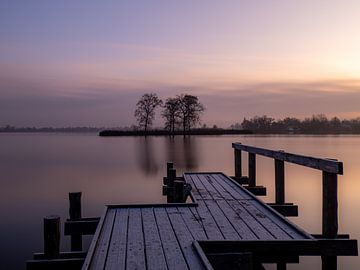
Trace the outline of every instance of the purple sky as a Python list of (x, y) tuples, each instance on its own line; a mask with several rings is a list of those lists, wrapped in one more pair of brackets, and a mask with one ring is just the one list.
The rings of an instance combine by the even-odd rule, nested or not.
[[(102, 1), (9, 1), (0, 1), (0, 126), (8, 124), (19, 126), (75, 126), (79, 125), (116, 126), (134, 124), (133, 112), (137, 99), (145, 92), (156, 92), (163, 98), (182, 93), (197, 94), (207, 109), (203, 121), (225, 127), (246, 117), (265, 114), (275, 117), (291, 116), (302, 117), (322, 112), (330, 116), (351, 117), (360, 116), (360, 5), (360, 1), (288, 1), (284, 0), (264, 1)], [(155, 124), (161, 125), (161, 118)]]

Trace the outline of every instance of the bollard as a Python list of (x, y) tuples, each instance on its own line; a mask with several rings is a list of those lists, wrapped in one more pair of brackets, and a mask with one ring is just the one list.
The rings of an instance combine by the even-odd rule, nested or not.
[(59, 257), (60, 247), (60, 216), (54, 215), (50, 215), (52, 216), (46, 216), (44, 219), (44, 253), (45, 257), (51, 259)]

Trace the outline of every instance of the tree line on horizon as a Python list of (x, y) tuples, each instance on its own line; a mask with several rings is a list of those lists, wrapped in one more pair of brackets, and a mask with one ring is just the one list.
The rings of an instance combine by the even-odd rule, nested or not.
[(161, 115), (164, 120), (164, 129), (173, 134), (177, 130), (182, 130), (184, 133), (191, 130), (192, 127), (194, 127), (201, 122), (201, 116), (205, 109), (204, 105), (200, 103), (197, 96), (186, 94), (181, 94), (174, 97), (167, 98), (164, 103), (155, 93), (145, 93), (136, 104), (136, 109), (134, 113), (138, 124), (138, 128), (142, 129), (143, 131), (147, 132), (152, 125), (155, 118), (156, 108), (162, 108)]
[(261, 116), (256, 116), (249, 119), (244, 118), (242, 122), (234, 124), (229, 127), (232, 129), (239, 129), (248, 130), (258, 134), (292, 134), (360, 134), (360, 117), (351, 119), (345, 119), (341, 120), (337, 116), (329, 119), (323, 114), (317, 114), (302, 120), (294, 117), (286, 117), (282, 119), (275, 120), (274, 118), (265, 115)]

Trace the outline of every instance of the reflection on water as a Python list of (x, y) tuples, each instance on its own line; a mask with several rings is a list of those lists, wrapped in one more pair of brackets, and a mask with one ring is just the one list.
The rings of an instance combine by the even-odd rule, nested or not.
[(160, 167), (160, 163), (165, 161), (158, 155), (160, 151), (166, 151), (166, 160), (171, 161), (175, 163), (178, 170), (185, 171), (194, 171), (198, 169), (198, 159), (197, 138), (189, 136), (169, 136), (163, 138), (166, 147), (162, 147), (160, 144), (156, 144), (155, 137), (141, 137), (137, 138), (137, 158), (139, 167), (145, 175), (156, 175), (158, 172)]
[[(360, 239), (360, 216), (354, 209), (360, 209), (360, 168), (359, 164), (360, 148), (360, 136), (238, 136), (150, 137), (146, 138), (132, 137), (103, 138), (93, 134), (87, 135), (77, 134), (0, 134), (0, 269), (25, 269), (25, 260), (31, 258), (32, 252), (42, 251), (42, 217), (51, 214), (59, 214), (64, 222), (68, 214), (68, 192), (83, 191), (83, 216), (99, 216), (105, 204), (116, 203), (163, 203), (167, 199), (161, 195), (162, 179), (165, 174), (167, 161), (173, 161), (180, 174), (185, 171), (222, 171), (229, 175), (233, 174), (233, 151), (230, 143), (238, 141), (256, 146), (321, 157), (336, 158), (344, 162), (344, 176), (339, 177), (339, 233), (349, 233), (355, 239)], [(319, 233), (321, 229), (321, 172), (288, 164), (286, 168), (286, 201), (299, 205), (299, 217), (291, 219), (310, 233)], [(274, 161), (260, 156), (257, 160), (257, 184), (267, 186), (268, 196), (261, 198), (269, 202), (274, 201)], [(318, 257), (300, 259), (300, 264), (289, 265), (287, 269), (320, 269), (321, 261)], [(360, 262), (359, 257), (340, 257), (339, 262), (339, 269), (357, 269)], [(69, 250), (68, 237), (62, 239), (62, 250)], [(246, 158), (244, 158), (244, 174), (246, 174)]]

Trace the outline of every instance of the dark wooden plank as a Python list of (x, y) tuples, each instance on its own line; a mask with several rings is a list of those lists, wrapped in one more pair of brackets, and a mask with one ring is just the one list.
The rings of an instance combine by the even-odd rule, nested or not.
[(186, 262), (184, 258), (180, 247), (170, 222), (167, 214), (165, 208), (154, 208), (154, 212), (161, 239), (167, 265), (169, 269), (188, 269)]
[(128, 234), (127, 248), (126, 263), (126, 269), (146, 269), (145, 260), (145, 252), (143, 234), (142, 222), (141, 215), (141, 210), (138, 208), (129, 209)]
[(175, 208), (167, 208), (166, 210), (168, 215), (174, 231), (178, 240), (183, 253), (188, 265), (189, 269), (204, 269), (200, 259), (197, 255), (195, 251), (192, 246), (194, 239), (185, 223), (184, 222), (179, 211)]
[(142, 208), (141, 210), (142, 214), (143, 226), (145, 242), (146, 258), (147, 270), (163, 270), (168, 269), (166, 263), (164, 253), (162, 246), (158, 229), (153, 210), (152, 208)]
[(261, 148), (245, 145), (240, 144), (242, 143), (233, 143), (232, 145), (234, 149), (242, 150), (250, 153), (257, 154), (268, 157), (300, 165), (320, 170), (325, 171), (330, 173), (343, 174), (343, 163), (335, 160), (318, 158), (307, 156), (289, 153), (282, 151), (277, 151)]
[(211, 200), (213, 199), (212, 194), (209, 193), (204, 187), (199, 179), (196, 174), (192, 174), (191, 176), (192, 182), (195, 188), (196, 188), (200, 195), (201, 199), (206, 200)]
[(191, 177), (194, 179), (197, 178), (199, 181), (193, 183), (199, 188), (206, 190), (213, 200), (222, 199), (224, 198), (221, 195), (211, 184), (213, 181), (211, 174), (195, 174)]
[(106, 262), (105, 269), (125, 269), (126, 261), (127, 236), (128, 222), (128, 208), (121, 208), (116, 210), (116, 214), (114, 223), (113, 232), (111, 237), (109, 249)]
[(90, 267), (90, 269), (103, 269), (105, 265), (106, 259), (108, 252), (109, 245), (113, 227), (116, 210), (112, 209), (108, 209), (105, 218), (99, 237)]
[(185, 223), (189, 229), (194, 238), (194, 239), (201, 240), (207, 240), (207, 238), (206, 233), (200, 218), (196, 215), (188, 208), (177, 208)]

